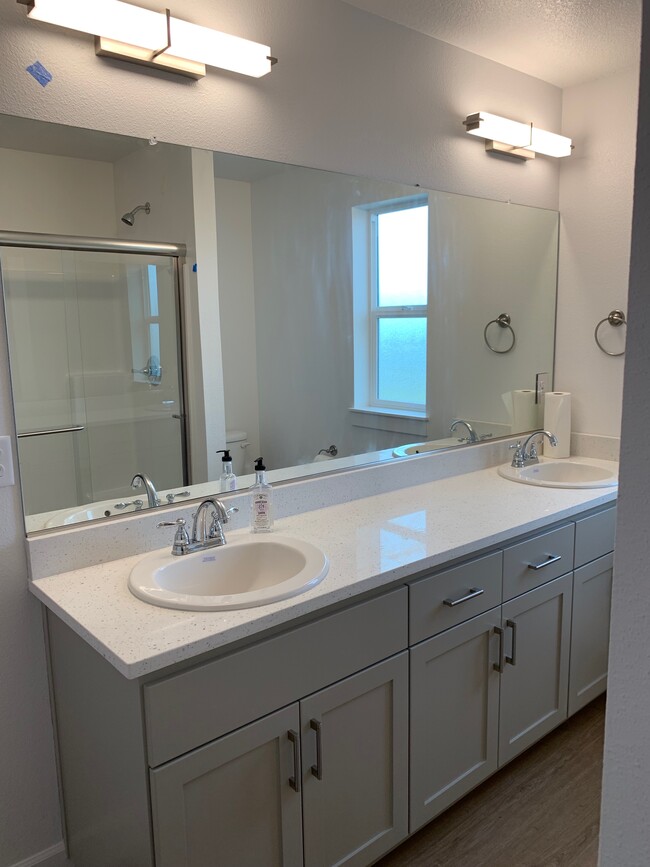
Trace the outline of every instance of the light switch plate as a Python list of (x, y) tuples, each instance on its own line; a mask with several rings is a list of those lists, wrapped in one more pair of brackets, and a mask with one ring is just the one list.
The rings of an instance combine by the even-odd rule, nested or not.
[(15, 483), (13, 459), (11, 440), (10, 436), (0, 436), (0, 487), (13, 486)]
[(545, 394), (548, 390), (549, 386), (549, 374), (546, 372), (541, 372), (536, 374), (536, 392), (535, 403), (543, 407)]

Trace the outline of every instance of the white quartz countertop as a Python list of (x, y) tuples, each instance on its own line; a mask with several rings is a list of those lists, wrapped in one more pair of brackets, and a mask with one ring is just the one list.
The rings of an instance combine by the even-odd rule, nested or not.
[[(579, 489), (555, 489), (518, 484), (500, 477), (494, 467), (321, 509), (276, 521), (275, 531), (319, 545), (330, 559), (329, 573), (319, 585), (304, 594), (272, 604), (241, 610), (209, 612), (188, 612), (151, 606), (133, 596), (127, 586), (128, 575), (141, 555), (31, 581), (32, 592), (127, 678), (134, 678), (292, 621), (375, 589), (385, 588), (411, 575), (492, 546), (617, 499), (617, 488)], [(589, 460), (600, 465), (617, 468), (613, 462)], [(247, 534), (246, 529), (229, 534), (234, 537)]]

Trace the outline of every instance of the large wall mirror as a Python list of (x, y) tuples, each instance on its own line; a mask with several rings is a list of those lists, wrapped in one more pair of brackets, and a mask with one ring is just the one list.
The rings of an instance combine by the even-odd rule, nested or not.
[[(541, 373), (552, 388), (559, 214), (552, 211), (310, 169), (3, 116), (0, 120), (0, 259), (27, 530), (36, 531), (189, 499), (220, 491), (221, 449), (230, 449), (240, 488), (251, 484), (254, 458), (263, 455), (271, 480), (294, 478), (471, 443), (533, 429), (540, 420), (535, 386)], [(137, 473), (152, 480), (156, 490), (130, 484)]]

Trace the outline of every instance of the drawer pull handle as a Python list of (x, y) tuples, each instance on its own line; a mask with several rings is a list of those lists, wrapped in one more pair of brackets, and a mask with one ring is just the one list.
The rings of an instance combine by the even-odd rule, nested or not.
[(484, 589), (478, 588), (472, 588), (468, 593), (455, 599), (449, 598), (445, 599), (443, 603), (444, 605), (452, 608), (464, 602), (477, 597), (481, 595), (485, 592)]
[(288, 730), (288, 738), (293, 745), (293, 776), (290, 777), (288, 782), (291, 788), (296, 792), (300, 792), (299, 758), (299, 740), (297, 732), (294, 730)]
[(310, 722), (310, 728), (316, 732), (316, 764), (311, 766), (311, 772), (319, 781), (322, 780), (322, 722), (313, 718)]
[(536, 571), (561, 560), (563, 556), (557, 555), (548, 554), (541, 560), (536, 563), (528, 563), (528, 569)]
[(505, 659), (504, 630), (499, 627), (494, 627), (494, 632), (499, 638), (499, 660), (497, 663), (493, 663), (493, 669), (499, 673), (503, 673), (504, 669)]
[(512, 630), (512, 644), (511, 655), (505, 657), (505, 662), (513, 666), (516, 666), (517, 638), (517, 623), (509, 618), (506, 622), (506, 627), (510, 627)]

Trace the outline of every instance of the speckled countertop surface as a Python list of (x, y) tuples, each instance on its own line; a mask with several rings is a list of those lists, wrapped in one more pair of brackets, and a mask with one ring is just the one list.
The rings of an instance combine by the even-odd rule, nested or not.
[[(330, 559), (329, 574), (318, 586), (299, 596), (263, 606), (234, 611), (190, 612), (156, 607), (134, 598), (126, 583), (131, 570), (144, 554), (32, 581), (31, 592), (128, 678), (134, 678), (277, 626), (374, 589), (390, 586), (410, 575), (475, 552), (615, 500), (617, 488), (555, 489), (518, 484), (499, 477), (495, 467), (313, 511), (276, 521), (275, 530), (280, 534), (306, 540), (320, 547)], [(616, 469), (612, 462), (589, 460), (594, 463)], [(248, 533), (240, 529), (229, 535), (239, 537)]]

